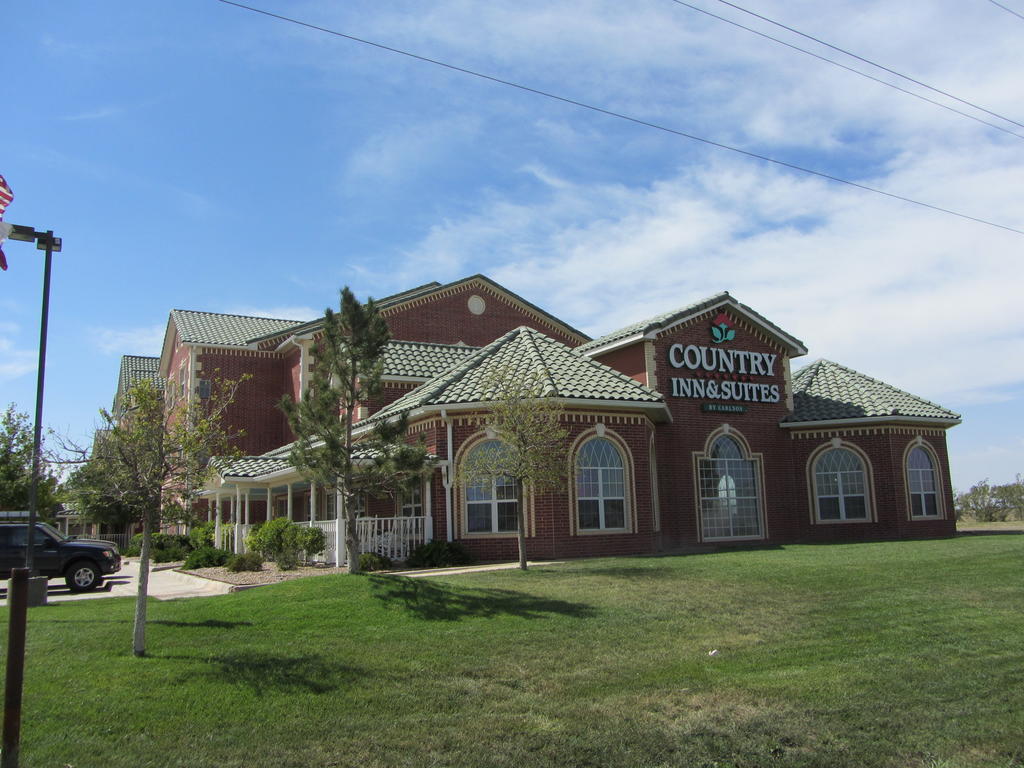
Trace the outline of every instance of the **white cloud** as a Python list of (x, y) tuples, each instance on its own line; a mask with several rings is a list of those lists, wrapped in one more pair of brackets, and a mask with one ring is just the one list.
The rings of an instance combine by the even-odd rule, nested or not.
[(123, 111), (123, 108), (119, 106), (103, 106), (63, 116), (62, 120), (74, 122), (85, 121), (101, 120), (120, 115)]
[(161, 353), (166, 325), (155, 325), (130, 329), (91, 328), (90, 332), (94, 345), (105, 354), (126, 355), (159, 356)]
[(36, 370), (38, 357), (37, 350), (18, 349), (9, 339), (0, 338), (0, 380), (13, 380)]

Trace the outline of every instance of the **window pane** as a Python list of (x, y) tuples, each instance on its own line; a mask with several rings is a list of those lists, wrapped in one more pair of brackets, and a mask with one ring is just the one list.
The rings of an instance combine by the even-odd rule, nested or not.
[(517, 519), (518, 502), (498, 502), (497, 506), (498, 526), (498, 531), (505, 532), (518, 530)]
[(488, 502), (487, 504), (469, 504), (467, 510), (467, 523), (469, 532), (490, 532), (492, 528), (491, 511), (491, 506)]
[(819, 514), (821, 519), (826, 520), (836, 520), (840, 519), (840, 506), (838, 497), (819, 497)]
[(866, 519), (867, 513), (865, 498), (864, 496), (846, 496), (844, 499), (845, 514), (847, 519)]
[(495, 498), (499, 500), (516, 500), (518, 497), (518, 485), (516, 481), (507, 477), (500, 477), (495, 479), (495, 489), (496, 493)]
[(938, 516), (937, 500), (937, 496), (934, 494), (923, 494), (924, 510), (923, 514), (930, 516)]
[(579, 526), (582, 529), (596, 529), (600, 527), (600, 521), (599, 508), (600, 502), (596, 500), (582, 500), (578, 500)]
[(605, 528), (625, 528), (625, 523), (624, 502), (621, 499), (617, 500), (606, 500), (604, 505), (605, 517)]

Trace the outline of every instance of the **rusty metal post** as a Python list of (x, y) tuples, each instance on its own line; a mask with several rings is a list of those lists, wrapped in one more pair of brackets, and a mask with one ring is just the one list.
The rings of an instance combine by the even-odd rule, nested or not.
[(14, 568), (11, 573), (8, 590), (9, 623), (6, 670), (2, 746), (2, 756), (0, 756), (0, 768), (18, 768), (19, 764), (22, 698), (24, 678), (29, 570), (25, 568)]

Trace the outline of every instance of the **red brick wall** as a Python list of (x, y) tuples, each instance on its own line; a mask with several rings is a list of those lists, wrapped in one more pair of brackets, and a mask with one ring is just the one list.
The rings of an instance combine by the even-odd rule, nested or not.
[(240, 380), (244, 374), (251, 374), (251, 378), (240, 384), (234, 402), (225, 412), (224, 423), (232, 428), (245, 430), (245, 435), (236, 441), (237, 447), (248, 455), (259, 455), (293, 440), (284, 415), (277, 405), (283, 393), (291, 389), (291, 373), (281, 356), (272, 353), (204, 348), (196, 358), (201, 364), (200, 377), (211, 379), (218, 377), (231, 380)]
[[(445, 293), (384, 310), (384, 314), (394, 339), (454, 344), (461, 342), (471, 346), (484, 346), (515, 327), (528, 326), (571, 346), (576, 346), (580, 341), (526, 309), (480, 284), (469, 284)], [(467, 302), (474, 294), (483, 299), (486, 306), (483, 314), (475, 315), (469, 310)]]
[(596, 358), (602, 363), (623, 373), (644, 385), (649, 385), (646, 366), (645, 351), (643, 341), (624, 348), (616, 350)]

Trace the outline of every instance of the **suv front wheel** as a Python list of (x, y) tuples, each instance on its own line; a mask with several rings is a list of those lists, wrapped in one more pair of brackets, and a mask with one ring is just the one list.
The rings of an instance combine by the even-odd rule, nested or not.
[(92, 590), (99, 586), (101, 579), (100, 570), (94, 565), (86, 561), (80, 561), (72, 564), (66, 574), (65, 579), (67, 585), (70, 590), (74, 592), (83, 592)]

